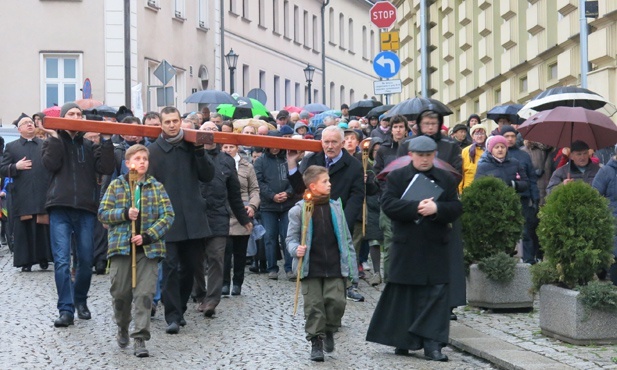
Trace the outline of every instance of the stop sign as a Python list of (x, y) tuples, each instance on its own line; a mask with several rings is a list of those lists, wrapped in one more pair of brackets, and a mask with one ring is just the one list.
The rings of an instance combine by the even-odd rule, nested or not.
[(372, 6), (370, 10), (370, 14), (371, 22), (379, 28), (389, 28), (393, 25), (396, 20), (396, 8), (393, 4), (388, 1), (381, 1), (376, 3)]

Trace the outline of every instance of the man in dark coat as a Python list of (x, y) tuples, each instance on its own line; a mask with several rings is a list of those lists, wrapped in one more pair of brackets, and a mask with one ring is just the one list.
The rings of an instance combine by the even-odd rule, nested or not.
[(15, 217), (15, 223), (13, 227), (14, 243), (14, 267), (21, 267), (23, 271), (31, 271), (32, 264), (39, 264), (42, 269), (47, 269), (49, 262), (53, 261), (51, 250), (49, 235), (48, 215), (45, 209), (46, 193), (49, 184), (50, 174), (42, 163), (42, 149), (43, 141), (35, 136), (35, 124), (31, 118), (23, 114), (14, 122), (21, 136), (18, 140), (11, 142), (6, 146), (0, 167), (0, 176), (5, 177), (10, 177), (14, 180), (11, 191), (12, 205), (8, 213)]
[[(252, 231), (252, 223), (248, 216), (242, 200), (240, 186), (234, 159), (226, 153), (221, 151), (217, 144), (208, 144), (203, 146), (214, 163), (215, 175), (211, 182), (201, 183), (201, 193), (207, 204), (207, 215), (211, 233), (206, 239), (205, 248), (205, 259), (207, 263), (207, 285), (204, 276), (203, 264), (195, 272), (195, 297), (200, 304), (197, 309), (208, 317), (213, 316), (221, 298), (221, 294), (229, 295), (229, 290), (222, 292), (225, 249), (229, 233), (230, 215), (230, 210), (248, 231)], [(213, 122), (206, 122), (200, 129), (206, 131), (218, 131), (218, 127)]]
[[(54, 263), (55, 281), (58, 294), (58, 309), (61, 316), (53, 323), (57, 327), (67, 327), (74, 324), (74, 313), (76, 309), (80, 319), (88, 320), (92, 317), (86, 303), (91, 280), (94, 242), (93, 235), (99, 203), (98, 190), (98, 179), (102, 175), (107, 175), (113, 173), (113, 146), (110, 135), (101, 135), (101, 145), (96, 145), (83, 137), (85, 133), (66, 130), (45, 130), (50, 136), (42, 145), (42, 163), (51, 174), (50, 186), (47, 191), (46, 207), (50, 220), (50, 237)], [(61, 118), (82, 119), (82, 109), (74, 103), (65, 103), (61, 109)], [(71, 246), (73, 235), (77, 262), (74, 284), (71, 281), (70, 265), (71, 257)]]
[[(323, 130), (321, 139), (323, 151), (304, 157), (298, 170), (297, 166), (298, 152), (289, 151), (287, 158), (289, 170), (289, 180), (296, 193), (302, 194), (306, 188), (301, 175), (305, 169), (312, 165), (318, 165), (328, 168), (331, 185), (331, 199), (341, 199), (346, 220), (351, 234), (353, 234), (354, 226), (357, 215), (361, 214), (365, 195), (364, 184), (364, 176), (362, 164), (345, 150), (342, 150), (344, 139), (344, 131), (336, 126), (328, 126)], [(357, 292), (357, 280), (347, 290), (348, 299), (355, 301), (364, 301), (364, 297)]]
[(180, 324), (185, 324), (184, 315), (192, 289), (195, 269), (203, 262), (203, 251), (205, 239), (210, 233), (206, 212), (206, 202), (200, 194), (200, 182), (210, 182), (214, 176), (214, 166), (210, 157), (206, 154), (203, 145), (194, 145), (183, 140), (183, 132), (181, 128), (180, 112), (175, 107), (166, 107), (161, 110), (162, 122), (162, 134), (149, 146), (150, 154), (150, 166), (148, 172), (164, 185), (172, 204), (175, 214), (175, 221), (166, 236), (167, 255), (163, 262), (163, 277), (162, 298), (165, 308), (165, 319), (168, 325), (166, 331), (169, 335), (178, 333)]
[[(462, 213), (462, 205), (458, 199), (456, 179), (446, 171), (433, 167), (433, 161), (437, 147), (436, 143), (428, 137), (421, 136), (411, 140), (409, 144), (412, 160), (412, 164), (391, 172), (387, 177), (388, 184), (382, 199), (382, 209), (392, 219), (393, 243), (390, 250), (391, 256), (389, 279), (377, 305), (368, 330), (366, 340), (395, 347), (395, 354), (406, 355), (409, 350), (417, 350), (423, 348), (427, 360), (448, 361), (448, 357), (441, 353), (441, 348), (448, 343), (450, 306), (448, 297), (449, 269), (449, 250), (448, 241), (451, 225)], [(444, 191), (435, 199), (411, 200), (401, 199), (409, 184), (415, 176), (422, 173)]]

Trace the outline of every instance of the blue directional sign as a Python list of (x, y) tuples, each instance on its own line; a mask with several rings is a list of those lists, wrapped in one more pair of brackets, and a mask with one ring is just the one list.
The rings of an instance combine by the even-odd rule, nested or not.
[(400, 61), (398, 57), (395, 53), (388, 51), (383, 51), (376, 55), (373, 61), (373, 67), (375, 72), (379, 77), (386, 78), (390, 78), (396, 75), (399, 71), (401, 66)]

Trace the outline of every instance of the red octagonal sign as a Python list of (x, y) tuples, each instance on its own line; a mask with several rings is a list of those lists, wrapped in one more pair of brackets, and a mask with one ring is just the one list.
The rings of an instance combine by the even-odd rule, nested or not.
[(381, 1), (376, 3), (372, 6), (370, 10), (370, 14), (371, 22), (379, 28), (389, 28), (395, 23), (396, 19), (396, 8), (393, 4), (388, 1)]

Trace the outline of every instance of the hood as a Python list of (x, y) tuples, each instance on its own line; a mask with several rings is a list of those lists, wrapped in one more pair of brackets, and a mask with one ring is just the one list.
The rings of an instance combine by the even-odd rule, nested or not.
[(369, 147), (369, 158), (370, 160), (374, 160), (373, 151), (375, 145), (379, 144), (383, 144), (383, 140), (381, 138), (377, 137), (373, 137), (371, 140)]
[(307, 130), (308, 133), (308, 126), (304, 123), (300, 121), (298, 121), (294, 126), (294, 133), (297, 134), (297, 130), (301, 127), (305, 127)]

